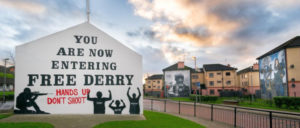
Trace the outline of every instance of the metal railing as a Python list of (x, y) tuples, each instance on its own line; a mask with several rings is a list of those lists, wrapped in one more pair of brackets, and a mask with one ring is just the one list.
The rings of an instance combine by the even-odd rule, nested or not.
[(161, 99), (144, 99), (144, 109), (148, 110), (164, 112), (196, 117), (203, 118), (208, 120), (222, 122), (231, 125), (235, 127), (248, 128), (300, 128), (300, 113), (296, 113), (270, 110), (258, 109), (243, 107), (232, 106), (226, 105), (206, 104), (202, 104), (194, 102), (188, 102), (176, 101)]

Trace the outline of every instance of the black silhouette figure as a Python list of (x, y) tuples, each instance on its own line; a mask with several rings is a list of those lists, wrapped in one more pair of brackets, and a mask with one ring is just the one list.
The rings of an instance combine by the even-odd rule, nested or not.
[(129, 93), (130, 89), (130, 88), (129, 86), (127, 93), (128, 99), (129, 97), (130, 105), (130, 112), (129, 110), (130, 114), (140, 114), (140, 108), (139, 101), (141, 94), (140, 90), (141, 89), (137, 88), (139, 94), (137, 98), (135, 93), (133, 93), (132, 98)]
[(97, 98), (90, 98), (90, 92), (88, 93), (87, 100), (92, 101), (93, 101), (94, 107), (94, 114), (104, 114), (105, 112), (105, 102), (111, 100), (112, 98), (111, 92), (109, 89), (109, 97), (107, 98), (102, 98), (102, 92), (100, 91), (98, 91), (96, 95), (97, 95)]
[(114, 112), (114, 114), (121, 114), (123, 110), (126, 106), (123, 100), (120, 101), (122, 102), (123, 104), (124, 105), (120, 106), (120, 102), (119, 100), (116, 100), (115, 104), (117, 105), (115, 107), (113, 106), (112, 105), (114, 101), (114, 99), (109, 105), (109, 106)]
[[(30, 88), (25, 88), (23, 92), (22, 92), (17, 96), (16, 103), (16, 107), (20, 110), (15, 110), (14, 112), (18, 114), (49, 114), (49, 113), (42, 111), (41, 111), (39, 107), (35, 101), (36, 100), (38, 96), (43, 95), (47, 95), (47, 93), (31, 92)], [(34, 107), (35, 111), (26, 109), (29, 107)]]

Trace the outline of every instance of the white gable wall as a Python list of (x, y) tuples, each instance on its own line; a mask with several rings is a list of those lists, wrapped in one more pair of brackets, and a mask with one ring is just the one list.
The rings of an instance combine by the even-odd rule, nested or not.
[[(77, 104), (47, 104), (47, 98), (60, 97), (55, 95), (56, 89), (78, 89), (78, 93), (83, 89), (89, 88), (91, 90), (90, 97), (96, 97), (96, 92), (100, 90), (103, 94), (103, 97), (108, 97), (108, 90), (112, 90), (112, 100), (123, 99), (126, 104), (126, 108), (121, 112), (124, 114), (129, 114), (129, 107), (130, 107), (128, 99), (126, 95), (128, 87), (131, 87), (130, 94), (135, 93), (137, 94), (137, 87), (139, 87), (142, 94), (142, 57), (138, 54), (89, 23), (84, 23), (76, 26), (53, 34), (28, 43), (16, 47), (16, 71), (15, 82), (16, 86), (15, 91), (15, 102), (17, 96), (27, 87), (31, 89), (31, 91), (38, 91), (41, 93), (52, 93), (45, 96), (39, 96), (36, 101), (41, 110), (54, 114), (93, 114), (93, 102), (85, 100), (85, 103)], [(40, 79), (37, 79), (35, 86), (27, 86), (29, 81), (28, 74), (76, 74), (76, 86), (40, 86)], [(130, 74), (134, 75), (132, 81), (133, 85), (109, 86), (97, 86), (93, 85), (89, 86), (84, 86), (84, 74), (95, 75), (95, 74), (106, 75), (121, 75)], [(88, 70), (70, 69), (51, 69), (53, 60), (60, 61), (76, 61), (99, 62), (116, 62), (117, 68), (116, 70), (110, 70), (106, 71), (100, 70)], [(84, 56), (58, 56), (57, 53), (61, 47), (68, 48), (84, 48)], [(112, 57), (89, 57), (89, 49), (112, 49), (113, 51)], [(93, 36), (98, 36), (97, 44), (92, 44), (76, 43), (74, 35)], [(113, 114), (113, 111), (108, 106), (111, 101), (106, 101), (106, 114)], [(142, 115), (143, 109), (142, 95), (139, 102)], [(51, 83), (54, 84), (54, 79), (51, 79)], [(77, 97), (82, 97), (83, 96), (79, 93)], [(71, 97), (75, 97), (77, 96), (65, 96), (66, 98)], [(31, 106), (30, 110), (34, 110)], [(15, 105), (15, 110), (16, 109), (16, 102)]]

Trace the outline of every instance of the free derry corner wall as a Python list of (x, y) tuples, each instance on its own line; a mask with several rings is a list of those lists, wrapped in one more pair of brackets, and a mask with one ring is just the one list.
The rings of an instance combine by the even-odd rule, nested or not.
[(36, 40), (16, 47), (16, 63), (15, 82), (16, 86), (15, 91), (15, 101), (14, 112), (18, 114), (143, 114), (142, 74), (142, 57), (113, 38), (89, 23), (84, 23), (73, 27)]

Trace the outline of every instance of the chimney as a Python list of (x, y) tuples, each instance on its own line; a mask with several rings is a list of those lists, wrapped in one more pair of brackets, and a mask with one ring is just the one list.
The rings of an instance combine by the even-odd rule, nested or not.
[(231, 67), (231, 65), (229, 64), (226, 65), (229, 67)]
[(182, 61), (180, 61), (177, 63), (178, 69), (183, 69), (184, 67), (184, 62)]
[(253, 66), (253, 70), (259, 70), (259, 66), (258, 63), (254, 63)]

